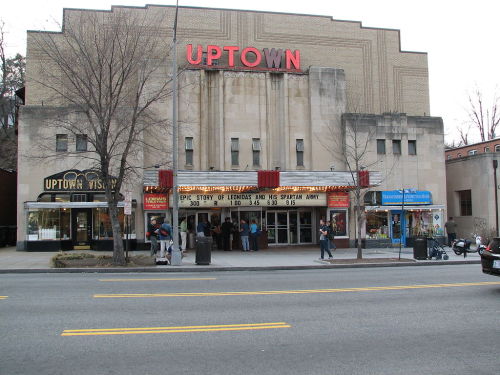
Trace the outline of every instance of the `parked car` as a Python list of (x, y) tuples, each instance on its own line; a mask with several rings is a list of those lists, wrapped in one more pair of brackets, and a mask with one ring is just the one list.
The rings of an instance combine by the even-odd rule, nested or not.
[(481, 260), (482, 268), (483, 272), (491, 275), (500, 276), (500, 238), (498, 237), (492, 239), (486, 249), (482, 252), (481, 256)]

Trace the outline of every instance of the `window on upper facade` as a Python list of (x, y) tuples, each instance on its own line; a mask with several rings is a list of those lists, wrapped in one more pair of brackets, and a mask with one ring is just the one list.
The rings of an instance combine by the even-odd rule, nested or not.
[(485, 153), (490, 152), (490, 147), (484, 147), (484, 151)]
[(458, 155), (457, 153), (457, 158), (461, 158), (462, 156), (462, 155), (460, 152)]
[(79, 152), (83, 152), (87, 151), (87, 135), (82, 134), (78, 134), (77, 136), (76, 134), (76, 151)]
[(464, 190), (462, 191), (458, 191), (460, 208), (460, 215), (463, 216), (472, 216), (472, 205), (471, 194), (471, 190)]
[(408, 154), (411, 155), (416, 155), (417, 153), (416, 140), (409, 140), (408, 143)]
[(447, 159), (449, 160), (453, 157), (451, 155), (447, 155)]
[(253, 166), (260, 166), (260, 156), (261, 146), (260, 139), (258, 138), (253, 138), (252, 141), (252, 150), (253, 162)]
[(386, 143), (385, 139), (377, 139), (377, 154), (386, 154)]
[(401, 155), (401, 141), (399, 140), (393, 140), (392, 142), (393, 150), (393, 154)]
[(194, 151), (193, 142), (193, 138), (191, 137), (186, 137), (185, 140), (185, 164), (188, 165), (193, 165), (193, 155)]
[(67, 152), (68, 150), (68, 135), (66, 134), (56, 134), (56, 152)]
[(297, 139), (296, 142), (296, 152), (297, 166), (303, 167), (304, 165), (304, 143), (303, 139)]
[(477, 154), (477, 150), (475, 149), (471, 150), (469, 150), (468, 153), (468, 155), (475, 155)]
[(495, 145), (495, 152), (500, 152), (500, 145), (496, 144), (498, 145)]
[(239, 164), (239, 138), (231, 138), (231, 162), (232, 166), (238, 166)]

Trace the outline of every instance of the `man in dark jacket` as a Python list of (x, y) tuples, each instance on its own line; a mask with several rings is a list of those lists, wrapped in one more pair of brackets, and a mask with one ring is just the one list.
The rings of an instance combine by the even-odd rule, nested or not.
[(159, 227), (156, 220), (155, 219), (151, 219), (150, 223), (148, 224), (148, 228), (147, 232), (149, 239), (151, 243), (150, 252), (151, 250), (151, 256), (153, 256), (157, 253), (158, 249), (158, 233)]
[(221, 226), (221, 230), (223, 242), (223, 247), (224, 251), (230, 251), (230, 238), (233, 228), (233, 226), (231, 222), (229, 217), (225, 217), (225, 221)]

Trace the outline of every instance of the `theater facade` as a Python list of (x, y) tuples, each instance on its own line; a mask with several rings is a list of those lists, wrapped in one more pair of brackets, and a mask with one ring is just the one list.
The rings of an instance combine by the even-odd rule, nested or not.
[[(319, 219), (329, 218), (335, 227), (337, 246), (353, 246), (356, 233), (352, 191), (358, 184), (368, 193), (363, 204), (368, 219), (362, 228), (363, 237), (393, 243), (413, 236), (414, 211), (426, 212), (425, 224), (418, 215), (419, 234), (443, 226), (446, 203), (443, 124), (441, 118), (430, 116), (427, 54), (401, 50), (399, 30), (363, 27), (360, 22), (338, 20), (322, 16), (206, 8), (180, 7), (178, 20), (179, 116), (179, 217), (188, 220), (188, 245), (193, 246), (197, 222), (209, 221), (214, 228), (229, 216), (237, 226), (241, 219), (257, 222), (263, 229), (262, 246), (317, 244)], [(41, 125), (55, 117), (62, 104), (50, 97), (39, 83), (45, 78), (36, 75), (37, 56), (31, 36), (36, 32), (28, 32), (26, 103), (21, 110), (19, 128), (18, 237), (17, 245), (19, 250), (108, 249), (112, 243), (112, 233), (102, 183), (87, 159), (64, 158), (63, 154), (52, 163), (38, 163), (27, 156), (39, 134), (53, 139), (54, 149), (62, 146), (77, 153), (83, 140), (60, 129), (50, 134)], [(127, 216), (134, 248), (147, 248), (147, 224), (151, 218), (172, 218), (172, 160), (160, 164), (158, 153), (145, 149), (137, 156), (144, 168), (123, 187), (120, 219), (124, 228)], [(162, 17), (154, 32), (171, 40), (174, 7), (149, 5), (143, 8), (117, 6), (104, 13), (106, 17), (126, 16), (138, 12)], [(428, 192), (426, 202), (412, 205), (412, 213), (396, 204), (383, 206), (376, 198), (398, 189)], [(349, 149), (364, 148), (364, 154), (356, 169), (347, 164)], [(64, 9), (63, 23), (80, 15), (94, 10)], [(155, 109), (167, 117), (171, 116), (171, 101)], [(354, 144), (352, 129), (366, 141), (362, 146)], [(166, 155), (171, 149), (171, 139), (164, 140)], [(239, 247), (236, 235), (232, 247)]]

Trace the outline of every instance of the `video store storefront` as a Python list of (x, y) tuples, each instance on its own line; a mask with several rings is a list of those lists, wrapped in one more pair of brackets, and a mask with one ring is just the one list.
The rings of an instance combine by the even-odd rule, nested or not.
[(420, 236), (433, 237), (440, 241), (444, 238), (444, 214), (445, 206), (433, 204), (431, 191), (421, 191), (414, 189), (404, 189), (406, 190), (372, 191), (365, 195), (366, 223), (366, 239), (370, 247), (385, 247), (400, 243), (404, 246), (413, 246), (413, 239)]
[[(36, 202), (25, 202), (26, 229), (25, 250), (30, 251), (49, 251), (82, 249), (107, 250), (112, 249), (113, 234), (103, 184), (95, 170), (81, 170), (71, 169), (45, 178), (43, 182), (43, 192), (39, 194)], [(135, 222), (135, 201), (132, 210), (129, 238), (134, 249), (136, 245)], [(123, 232), (125, 222), (124, 207), (123, 201), (118, 204), (119, 210), (119, 219)]]

